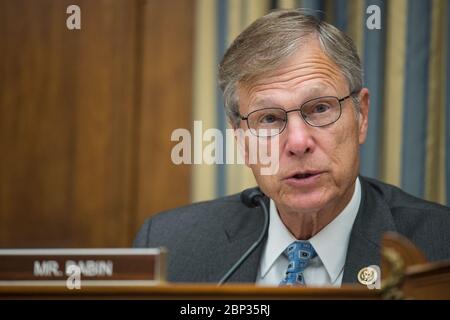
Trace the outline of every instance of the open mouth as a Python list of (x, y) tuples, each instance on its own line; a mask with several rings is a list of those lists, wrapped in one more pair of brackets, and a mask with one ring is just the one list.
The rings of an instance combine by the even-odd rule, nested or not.
[(317, 175), (319, 173), (303, 173), (299, 174), (295, 174), (292, 178), (297, 179), (306, 179), (313, 176)]
[(310, 172), (302, 173), (298, 173), (290, 177), (290, 178), (295, 179), (307, 179), (318, 175), (322, 172), (318, 172), (318, 171), (316, 172)]
[(311, 172), (296, 173), (289, 176), (285, 179), (285, 182), (290, 185), (294, 187), (312, 187), (316, 185), (316, 184), (320, 182), (320, 176), (325, 172), (323, 171), (309, 171)]

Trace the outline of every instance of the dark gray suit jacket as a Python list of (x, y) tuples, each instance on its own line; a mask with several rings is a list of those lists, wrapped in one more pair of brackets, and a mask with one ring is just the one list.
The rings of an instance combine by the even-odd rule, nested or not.
[[(134, 243), (134, 247), (156, 247), (163, 246), (168, 249), (168, 280), (175, 282), (217, 282), (251, 245), (259, 237), (263, 224), (263, 211), (259, 208), (248, 208), (242, 204), (238, 194), (224, 198), (195, 204), (162, 213), (146, 221), (139, 232)], [(380, 239), (385, 231), (395, 231), (407, 237), (424, 252), (430, 261), (450, 259), (450, 208), (416, 198), (395, 187), (371, 179), (360, 177), (362, 192), (360, 207), (352, 229), (344, 269), (343, 283), (357, 282), (357, 274), (360, 269), (369, 265), (380, 265)], [(231, 282), (255, 282), (263, 246), (261, 244), (228, 281)]]

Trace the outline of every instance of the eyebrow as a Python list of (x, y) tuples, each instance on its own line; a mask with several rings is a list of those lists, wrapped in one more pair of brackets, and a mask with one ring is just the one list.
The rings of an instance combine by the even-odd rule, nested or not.
[(263, 98), (259, 99), (256, 99), (250, 106), (250, 108), (259, 107), (282, 107), (277, 103), (275, 103), (272, 99), (268, 98)]
[(333, 88), (326, 86), (315, 86), (306, 92), (305, 97), (306, 97), (305, 101), (309, 100), (311, 98), (315, 98), (313, 97), (317, 95), (322, 96), (327, 96), (331, 94), (323, 94), (323, 92), (325, 92)]
[[(311, 90), (306, 91), (302, 98), (302, 103), (299, 103), (298, 106), (312, 99), (317, 98), (323, 96), (335, 95), (335, 93), (331, 94), (323, 94), (323, 92), (331, 89), (330, 87), (324, 86), (316, 86), (310, 89)], [(255, 100), (249, 107), (249, 111), (252, 111), (261, 108), (266, 108), (270, 107), (279, 108), (283, 108), (283, 105), (281, 105), (275, 102), (269, 97), (263, 97), (265, 98), (260, 98)]]

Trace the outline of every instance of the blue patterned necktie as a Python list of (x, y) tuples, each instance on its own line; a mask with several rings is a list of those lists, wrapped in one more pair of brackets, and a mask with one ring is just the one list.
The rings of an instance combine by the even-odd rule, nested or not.
[(304, 277), (303, 273), (311, 259), (315, 257), (316, 253), (312, 245), (307, 241), (295, 241), (288, 246), (284, 252), (288, 258), (289, 262), (285, 277), (280, 283), (280, 286), (291, 285), (305, 285)]

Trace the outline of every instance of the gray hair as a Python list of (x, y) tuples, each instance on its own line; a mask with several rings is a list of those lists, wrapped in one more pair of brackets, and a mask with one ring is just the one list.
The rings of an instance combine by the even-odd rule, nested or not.
[[(219, 66), (219, 84), (224, 94), (224, 102), (227, 115), (232, 125), (237, 128), (240, 120), (237, 92), (238, 84), (243, 83), (248, 83), (279, 67), (287, 58), (294, 54), (303, 42), (308, 41), (311, 35), (316, 35), (324, 52), (340, 69), (349, 86), (350, 92), (357, 92), (361, 90), (363, 78), (361, 62), (352, 39), (335, 27), (312, 16), (301, 10), (281, 10), (272, 12), (256, 20), (235, 39), (225, 54)], [(352, 95), (356, 107), (358, 107), (358, 99)]]

